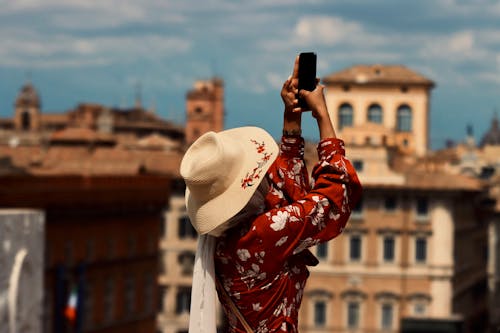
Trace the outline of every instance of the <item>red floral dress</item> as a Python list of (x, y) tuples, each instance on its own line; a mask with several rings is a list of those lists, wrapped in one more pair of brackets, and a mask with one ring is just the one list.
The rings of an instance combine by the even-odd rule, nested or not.
[[(304, 160), (304, 140), (299, 137), (283, 137), (280, 146), (280, 154), (268, 171), (271, 187), (266, 198), (266, 212), (258, 216), (254, 220), (241, 223), (218, 238), (215, 253), (215, 267), (222, 284), (247, 321), (256, 333), (281, 332), (298, 332), (298, 313), (306, 281), (309, 275), (307, 265), (317, 265), (317, 260), (307, 248), (332, 239), (341, 233), (353, 208), (361, 194), (361, 186), (353, 166), (345, 156), (343, 141), (338, 139), (324, 139), (318, 145), (319, 162), (315, 166), (312, 173), (313, 181), (310, 186)], [(219, 297), (227, 315), (231, 332), (246, 332), (222, 297)]]

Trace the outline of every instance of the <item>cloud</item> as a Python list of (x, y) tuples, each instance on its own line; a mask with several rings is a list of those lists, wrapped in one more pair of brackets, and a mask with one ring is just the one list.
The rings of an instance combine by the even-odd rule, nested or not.
[(116, 36), (78, 37), (64, 34), (46, 35), (40, 35), (32, 31), (8, 30), (0, 30), (0, 40), (2, 40), (2, 47), (0, 51), (0, 66), (6, 66), (21, 67), (28, 66), (32, 68), (41, 67), (69, 67), (95, 65), (102, 65), (114, 63), (129, 63), (134, 61), (165, 57), (188, 52), (192, 44), (187, 40), (179, 38), (160, 35), (132, 36)]
[(347, 42), (353, 36), (360, 34), (365, 34), (362, 27), (359, 23), (346, 21), (341, 18), (326, 16), (307, 16), (301, 18), (295, 26), (295, 36), (305, 45), (325, 44), (334, 45), (343, 42)]

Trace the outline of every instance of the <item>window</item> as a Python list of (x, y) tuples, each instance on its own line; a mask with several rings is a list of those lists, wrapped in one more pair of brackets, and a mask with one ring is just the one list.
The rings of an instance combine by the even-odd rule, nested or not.
[(314, 304), (314, 322), (315, 326), (325, 326), (326, 322), (326, 303), (323, 301), (316, 301)]
[(361, 236), (359, 235), (351, 235), (351, 236), (349, 240), (349, 256), (351, 261), (360, 261), (361, 259)]
[(339, 120), (338, 122), (340, 131), (343, 127), (354, 125), (353, 124), (353, 110), (351, 105), (347, 103), (343, 103), (339, 108)]
[(363, 170), (364, 164), (362, 160), (353, 160), (353, 166), (357, 172), (362, 172)]
[(95, 256), (95, 244), (93, 239), (88, 239), (86, 243), (86, 258), (87, 262), (92, 262)]
[(370, 122), (380, 124), (382, 123), (382, 109), (380, 105), (376, 104), (373, 104), (369, 106), (367, 114), (368, 120)]
[(319, 259), (326, 259), (328, 255), (328, 243), (324, 242), (326, 243), (321, 243), (317, 244), (316, 249), (316, 254)]
[(146, 273), (144, 276), (144, 311), (146, 314), (150, 314), (153, 312), (154, 308), (154, 291), (156, 286), (154, 276), (152, 273)]
[(194, 111), (195, 111), (195, 113), (199, 114), (203, 113), (203, 109), (202, 108), (198, 106), (199, 107), (196, 107)]
[(116, 242), (114, 238), (111, 237), (113, 236), (108, 236), (106, 243), (107, 243), (107, 259), (110, 260), (114, 258), (115, 254)]
[(125, 288), (124, 292), (125, 294), (125, 312), (128, 316), (129, 315), (133, 314), (135, 311), (135, 298), (136, 294), (135, 285), (135, 281), (134, 277), (130, 276), (127, 276), (125, 280)]
[(177, 291), (176, 300), (176, 314), (188, 313), (190, 311), (191, 293), (191, 289), (186, 287), (182, 287)]
[(180, 264), (181, 270), (181, 274), (184, 276), (188, 275), (192, 275), (193, 271), (195, 258), (195, 254), (189, 251), (185, 251), (185, 252), (180, 253), (178, 257), (178, 263)]
[(415, 258), (416, 262), (423, 263), (426, 261), (427, 243), (427, 239), (424, 237), (417, 237), (415, 243)]
[(407, 105), (401, 105), (397, 110), (397, 130), (401, 132), (411, 132), (412, 128), (412, 112), (411, 108)]
[(416, 209), (417, 219), (426, 219), (428, 216), (428, 212), (429, 208), (428, 207), (428, 202), (427, 198), (422, 197), (418, 197), (416, 201)]
[(348, 302), (347, 311), (347, 325), (349, 329), (355, 329), (359, 327), (359, 319), (360, 305), (358, 302), (352, 301)]
[(356, 218), (361, 218), (363, 214), (363, 198), (361, 198), (357, 203), (355, 207), (354, 208), (351, 213), (351, 217)]
[(381, 319), (381, 328), (384, 329), (392, 329), (393, 323), (393, 306), (392, 304), (384, 303), (386, 304), (382, 304)]
[(29, 130), (31, 126), (31, 120), (30, 116), (29, 111), (25, 110), (27, 111), (23, 111), (21, 115), (21, 122), (22, 130)]
[(191, 224), (189, 218), (186, 216), (182, 216), (184, 217), (179, 218), (179, 223), (178, 234), (179, 238), (183, 239), (188, 238), (193, 238), (193, 239), (197, 237), (197, 233), (196, 231)]
[(112, 322), (114, 318), (113, 319), (114, 313), (114, 282), (112, 278), (108, 277), (106, 280), (105, 285), (104, 306), (104, 321), (107, 323)]
[(416, 302), (413, 306), (413, 314), (416, 316), (425, 316), (426, 312), (426, 306), (425, 304), (420, 302)]
[(384, 208), (386, 212), (393, 212), (396, 210), (397, 206), (397, 201), (396, 197), (392, 196), (386, 196), (384, 200)]
[(410, 314), (416, 317), (422, 317), (427, 316), (427, 310), (429, 305), (431, 301), (431, 297), (429, 295), (420, 293), (416, 293), (408, 296), (408, 300), (411, 305), (411, 311), (413, 312)]
[(393, 262), (395, 257), (394, 253), (395, 245), (395, 240), (393, 236), (384, 236), (383, 241), (383, 258), (384, 262)]
[(133, 234), (130, 234), (127, 239), (127, 246), (128, 256), (133, 257), (136, 253), (136, 249), (137, 245), (136, 244), (136, 240)]

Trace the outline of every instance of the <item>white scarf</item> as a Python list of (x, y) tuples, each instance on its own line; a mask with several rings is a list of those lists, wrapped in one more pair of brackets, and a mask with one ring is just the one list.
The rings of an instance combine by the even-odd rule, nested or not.
[(193, 281), (192, 285), (189, 327), (189, 333), (216, 333), (216, 311), (217, 301), (215, 285), (215, 269), (214, 258), (216, 239), (218, 237), (228, 229), (243, 221), (253, 218), (264, 211), (265, 200), (265, 196), (269, 190), (269, 185), (267, 181), (263, 181), (247, 204), (240, 212), (220, 226), (208, 234), (204, 234), (199, 236), (193, 272)]
[(205, 234), (199, 237), (193, 272), (193, 281), (191, 295), (191, 300), (189, 326), (189, 333), (216, 333), (216, 301), (215, 276), (214, 259), (215, 237)]

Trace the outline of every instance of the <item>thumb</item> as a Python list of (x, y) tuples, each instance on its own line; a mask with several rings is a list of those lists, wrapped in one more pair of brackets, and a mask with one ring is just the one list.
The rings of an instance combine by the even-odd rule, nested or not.
[(304, 89), (301, 89), (299, 92), (299, 96), (304, 98), (305, 97), (310, 93), (310, 92)]

